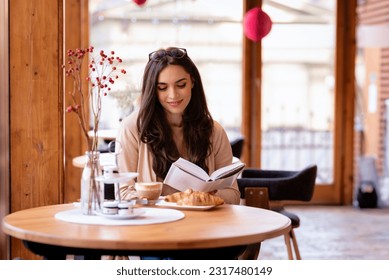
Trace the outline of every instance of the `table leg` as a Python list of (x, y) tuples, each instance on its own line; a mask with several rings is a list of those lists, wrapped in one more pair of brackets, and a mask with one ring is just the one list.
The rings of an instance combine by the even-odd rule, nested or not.
[(61, 250), (55, 250), (54, 246), (27, 241), (23, 241), (24, 246), (33, 253), (37, 255), (41, 256), (46, 260), (65, 260), (67, 254)]

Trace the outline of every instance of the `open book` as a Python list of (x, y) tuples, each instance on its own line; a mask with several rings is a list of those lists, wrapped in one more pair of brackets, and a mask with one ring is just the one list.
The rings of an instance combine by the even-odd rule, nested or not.
[(214, 171), (210, 176), (203, 169), (191, 162), (180, 157), (177, 161), (172, 164), (164, 181), (164, 183), (169, 185), (177, 190), (184, 191), (190, 187), (194, 190), (207, 192), (231, 186), (246, 165), (242, 162), (238, 161)]

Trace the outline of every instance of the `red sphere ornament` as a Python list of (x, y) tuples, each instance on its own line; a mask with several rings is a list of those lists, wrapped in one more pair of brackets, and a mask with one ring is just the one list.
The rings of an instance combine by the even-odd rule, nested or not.
[(142, 6), (144, 4), (146, 4), (144, 3), (148, 0), (133, 0), (138, 6)]
[(244, 32), (247, 38), (253, 41), (258, 42), (267, 35), (270, 31), (272, 27), (272, 22), (269, 16), (259, 7), (255, 7), (247, 12), (244, 17)]

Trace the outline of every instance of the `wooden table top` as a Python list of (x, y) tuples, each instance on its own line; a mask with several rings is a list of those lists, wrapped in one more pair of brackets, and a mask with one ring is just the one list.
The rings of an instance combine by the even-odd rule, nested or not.
[[(97, 131), (97, 137), (106, 140), (114, 140), (116, 137), (118, 130), (116, 129), (101, 129)], [(95, 131), (91, 130), (87, 132), (89, 137), (93, 137)]]
[(214, 248), (258, 243), (267, 239), (282, 235), (289, 232), (291, 223), (287, 217), (272, 211), (239, 205), (223, 205), (207, 211), (183, 211), (186, 218), (173, 222), (149, 225), (123, 226), (112, 226), (88, 225), (65, 222), (57, 219), (53, 216), (58, 212), (76, 208), (71, 204), (62, 204), (28, 209), (9, 214), (3, 219), (2, 228), (5, 233), (18, 239), (52, 245), (85, 248), (140, 250), (155, 250), (166, 249), (170, 250), (181, 249)]

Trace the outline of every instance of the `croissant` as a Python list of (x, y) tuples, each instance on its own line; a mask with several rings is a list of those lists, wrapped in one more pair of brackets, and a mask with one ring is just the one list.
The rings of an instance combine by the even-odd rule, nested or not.
[(168, 195), (165, 197), (165, 201), (170, 202), (178, 202), (178, 201), (183, 199), (184, 197), (189, 196), (192, 192), (193, 194), (193, 190), (189, 188), (184, 192), (178, 192)]
[(166, 196), (165, 200), (169, 202), (176, 202), (178, 206), (179, 205), (192, 206), (207, 206), (216, 205), (216, 206), (220, 205), (224, 203), (224, 200), (221, 198), (210, 194), (206, 192), (194, 191), (193, 190), (189, 188), (184, 192), (179, 192)]

